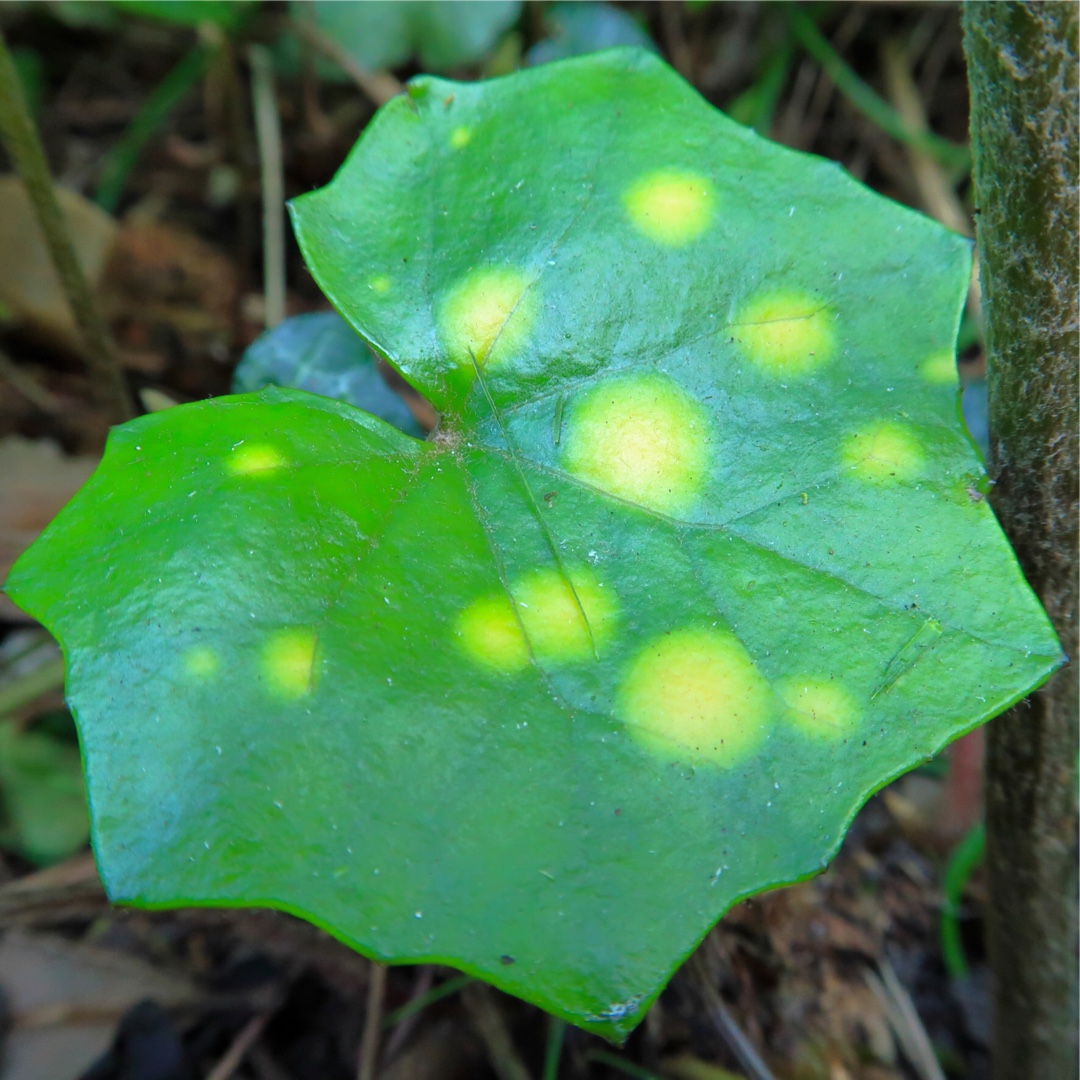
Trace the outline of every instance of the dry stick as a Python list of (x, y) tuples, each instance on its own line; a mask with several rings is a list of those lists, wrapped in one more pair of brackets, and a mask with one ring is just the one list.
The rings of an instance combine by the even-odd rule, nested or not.
[(386, 966), (373, 961), (370, 966), (370, 975), (365, 1022), (359, 1051), (357, 1076), (358, 1080), (374, 1080), (379, 1048), (379, 1035), (382, 1021), (386, 984)]
[(271, 53), (265, 46), (253, 44), (248, 49), (252, 78), (252, 96), (260, 164), (263, 211), (264, 284), (265, 326), (270, 329), (285, 318), (285, 291), (284, 176), (280, 126)]
[(63, 410), (63, 405), (60, 400), (17, 365), (4, 352), (0, 351), (0, 379), (7, 382), (36, 407), (47, 414), (57, 414)]
[(911, 999), (888, 960), (882, 960), (879, 966), (880, 977), (871, 971), (865, 973), (866, 981), (884, 1009), (888, 1020), (905, 1055), (921, 1080), (945, 1080), (945, 1075), (934, 1053), (931, 1041)]
[(473, 1026), (485, 1044), (490, 1063), (500, 1080), (532, 1080), (529, 1072), (518, 1055), (503, 1016), (487, 987), (480, 983), (472, 983), (462, 992), (462, 999)]
[(254, 1016), (241, 1030), (218, 1063), (208, 1075), (206, 1080), (229, 1080), (240, 1066), (248, 1052), (260, 1036), (269, 1018), (270, 1013), (262, 1013)]
[(751, 1080), (774, 1080), (772, 1073), (736, 1022), (712, 982), (706, 965), (699, 954), (695, 954), (691, 962), (700, 992), (719, 1032)]
[(315, 27), (308, 16), (296, 19), (296, 26), (302, 38), (307, 41), (345, 71), (371, 101), (380, 106), (404, 91), (403, 85), (387, 71), (371, 71), (358, 64), (335, 42), (322, 33)]
[(34, 207), (54, 265), (85, 342), (87, 365), (93, 378), (95, 390), (113, 422), (122, 422), (134, 416), (136, 411), (111, 345), (107, 325), (97, 306), (77, 257), (51, 182), (47, 160), (23, 94), (21, 84), (4, 37), (0, 30), (0, 133)]
[[(972, 236), (971, 226), (953, 187), (937, 159), (915, 144), (907, 143), (905, 148), (911, 167), (919, 197), (928, 213), (947, 227), (966, 236)], [(899, 41), (889, 40), (883, 46), (881, 55), (887, 91), (892, 104), (908, 129), (918, 136), (925, 136), (930, 130), (917, 87), (909, 69), (903, 46)]]

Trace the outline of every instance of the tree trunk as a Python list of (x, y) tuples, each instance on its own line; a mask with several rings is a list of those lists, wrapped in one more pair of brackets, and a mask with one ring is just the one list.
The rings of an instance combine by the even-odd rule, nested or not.
[[(1069, 655), (1076, 660), (1078, 425), (1077, 5), (1072, 2), (979, 2), (964, 8), (965, 46), (969, 69), (979, 250), (988, 354), (993, 505), (1032, 586), (1039, 594)], [(1075, 663), (988, 727), (987, 796), (990, 955), (995, 976), (994, 1080), (1072, 1080), (1077, 1074), (1077, 796), (1078, 683)]]

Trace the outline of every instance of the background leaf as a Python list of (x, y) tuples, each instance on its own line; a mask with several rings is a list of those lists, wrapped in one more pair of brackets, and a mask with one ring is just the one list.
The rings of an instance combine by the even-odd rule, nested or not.
[(458, 0), (452, 5), (433, 0), (367, 0), (363, 3), (342, 3), (335, 0), (293, 0), (292, 8), (295, 18), (313, 18), (317, 28), (362, 67), (372, 70), (398, 66), (416, 55), (425, 69), (443, 71), (481, 60), (502, 32), (516, 20), (521, 7), (518, 0)]
[(296, 316), (263, 333), (245, 352), (234, 374), (233, 389), (236, 394), (255, 391), (269, 385), (292, 387), (346, 402), (387, 421), (405, 433), (420, 437), (422, 430), (400, 396), (390, 389), (378, 372), (375, 357), (361, 337), (335, 312), (321, 312)]
[(548, 36), (528, 51), (528, 64), (535, 65), (619, 46), (638, 46), (655, 52), (656, 48), (648, 34), (626, 10), (598, 0), (590, 3), (563, 2), (550, 4), (544, 9), (544, 23)]
[(171, 409), (117, 429), (99, 472), (12, 573), (11, 594), (64, 640), (95, 812), (95, 847), (111, 897), (140, 904), (266, 904), (303, 914), (379, 959), (447, 961), (609, 1038), (623, 1036), (706, 929), (738, 898), (820, 870), (867, 794), (1028, 692), (1062, 662), (1055, 638), (979, 492), (983, 467), (959, 420), (953, 344), (971, 262), (966, 241), (866, 191), (834, 166), (769, 144), (722, 117), (654, 57), (621, 49), (470, 87), (423, 77), (381, 111), (331, 186), (296, 200), (293, 217), (306, 259), (336, 308), (444, 414), (439, 432), (423, 444), (343, 404), (285, 389)]

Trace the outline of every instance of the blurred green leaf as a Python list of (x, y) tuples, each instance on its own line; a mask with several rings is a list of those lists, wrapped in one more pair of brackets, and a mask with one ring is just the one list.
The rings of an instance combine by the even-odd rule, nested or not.
[(78, 747), (42, 731), (21, 729), (9, 720), (0, 723), (0, 845), (39, 865), (48, 865), (67, 857), (84, 846), (89, 839), (89, 826)]
[(195, 26), (204, 22), (213, 23), (227, 30), (235, 30), (258, 9), (258, 0), (110, 0), (112, 7), (129, 14), (187, 26)]
[(521, 0), (457, 0), (453, 3), (429, 0), (292, 0), (291, 7), (295, 19), (312, 18), (318, 31), (331, 40), (363, 68), (371, 70), (396, 67), (416, 55), (425, 70), (443, 71), (478, 61), (492, 48), (500, 35), (518, 18)]
[(548, 36), (528, 51), (528, 64), (536, 65), (618, 46), (637, 46), (656, 52), (656, 46), (637, 20), (626, 11), (600, 0), (593, 2), (560, 2), (549, 5), (544, 11), (544, 23)]

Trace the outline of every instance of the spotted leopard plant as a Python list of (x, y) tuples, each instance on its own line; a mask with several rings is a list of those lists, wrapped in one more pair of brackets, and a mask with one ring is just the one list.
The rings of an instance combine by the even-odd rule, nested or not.
[(276, 388), (156, 412), (113, 431), (100, 469), (11, 572), (8, 593), (61, 639), (68, 662), (68, 698), (82, 737), (98, 867), (112, 899), (137, 906), (262, 905), (297, 913), (380, 961), (448, 963), (609, 1038), (625, 1037), (680, 962), (737, 899), (820, 872), (868, 795), (1038, 686), (1063, 661), (1058, 643), (984, 500), (985, 470), (959, 419), (954, 344), (971, 268), (969, 242), (859, 186), (836, 165), (765, 142), (714, 110), (657, 58), (618, 49), (472, 85), (421, 77), (379, 112), (332, 183), (291, 204), (303, 256), (332, 304), (441, 414), (434, 437), (421, 442), (337, 400)]

